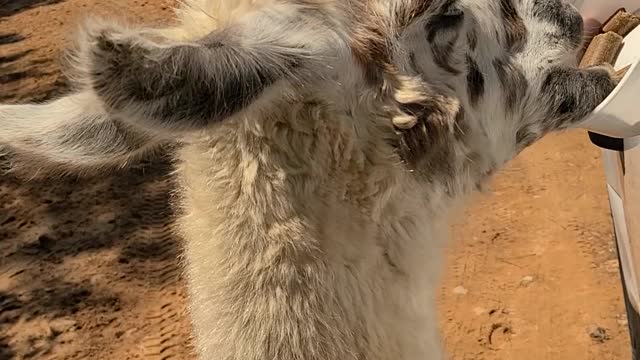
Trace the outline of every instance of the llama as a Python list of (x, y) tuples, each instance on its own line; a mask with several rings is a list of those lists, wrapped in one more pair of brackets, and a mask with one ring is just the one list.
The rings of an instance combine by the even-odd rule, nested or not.
[(160, 29), (140, 28), (95, 19), (82, 27), (71, 58), (74, 92), (44, 104), (0, 104), (0, 141), (16, 172), (54, 176), (61, 171), (82, 174), (126, 165), (166, 144), (177, 144), (176, 169), (180, 190), (178, 232), (185, 240), (185, 265), (195, 343), (200, 360), (432, 360), (445, 358), (438, 332), (435, 295), (450, 212), (514, 156), (546, 134), (575, 126), (611, 92), (617, 81), (610, 66), (576, 69), (576, 55), (583, 39), (583, 21), (574, 7), (560, 0), (189, 0), (177, 11), (178, 25)]

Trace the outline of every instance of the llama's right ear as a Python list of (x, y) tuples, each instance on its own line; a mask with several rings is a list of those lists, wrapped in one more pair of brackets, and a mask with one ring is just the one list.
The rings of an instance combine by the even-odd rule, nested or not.
[(16, 104), (8, 105), (0, 104), (0, 155), (10, 154), (11, 163), (10, 170), (32, 175), (40, 172), (48, 175), (70, 173), (79, 174), (92, 173), (125, 166), (148, 153), (159, 148), (166, 141), (156, 138), (149, 132), (127, 124), (105, 112), (103, 106), (92, 92), (82, 91), (40, 104)]
[(237, 113), (251, 104), (269, 87), (281, 80), (293, 80), (300, 76), (299, 70), (309, 56), (304, 48), (294, 48), (267, 41), (247, 41), (231, 28), (225, 29), (192, 43), (171, 43), (167, 41), (155, 41), (138, 33), (110, 26), (103, 26), (87, 31), (81, 54), (89, 84), (110, 112), (149, 128), (168, 131), (201, 129)]

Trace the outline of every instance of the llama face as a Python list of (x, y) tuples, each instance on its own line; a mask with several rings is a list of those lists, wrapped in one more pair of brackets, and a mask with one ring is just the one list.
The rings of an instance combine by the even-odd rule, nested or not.
[[(459, 0), (434, 2), (427, 12), (408, 26), (401, 39), (404, 50), (398, 57), (398, 62), (403, 64), (408, 73), (417, 74), (439, 93), (460, 101), (460, 108), (450, 127), (461, 131), (458, 137), (451, 136), (448, 140), (450, 144), (456, 141), (470, 142), (472, 138), (485, 137), (484, 152), (497, 164), (503, 163), (550, 131), (566, 128), (580, 121), (605, 98), (615, 85), (611, 69), (604, 66), (581, 71), (575, 68), (577, 52), (583, 42), (583, 20), (576, 8), (566, 1), (556, 0)], [(423, 134), (433, 131), (434, 124), (422, 120), (416, 128), (405, 132), (405, 137), (420, 137), (420, 126)]]
[[(414, 58), (431, 70), (443, 70), (454, 76), (465, 72), (469, 57), (475, 54), (476, 62), (487, 63), (497, 58), (511, 58), (526, 59), (527, 65), (556, 63), (573, 59), (575, 52), (582, 43), (583, 33), (583, 20), (575, 7), (568, 3), (560, 0), (491, 0), (485, 1), (465, 0), (443, 1), (422, 19), (412, 24), (406, 36)], [(427, 65), (432, 64), (432, 68)]]

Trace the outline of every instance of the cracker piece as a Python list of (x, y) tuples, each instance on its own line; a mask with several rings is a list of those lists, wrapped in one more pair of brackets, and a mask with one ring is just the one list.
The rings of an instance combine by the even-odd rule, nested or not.
[(606, 32), (608, 33), (601, 34), (594, 37), (581, 60), (579, 67), (584, 68), (597, 65), (600, 65), (604, 63), (614, 64), (616, 58), (622, 46), (623, 37), (614, 32)]
[(602, 28), (602, 32), (614, 32), (623, 37), (630, 33), (634, 29), (640, 24), (640, 17), (633, 14), (629, 13), (624, 10), (618, 10), (611, 19), (604, 24)]

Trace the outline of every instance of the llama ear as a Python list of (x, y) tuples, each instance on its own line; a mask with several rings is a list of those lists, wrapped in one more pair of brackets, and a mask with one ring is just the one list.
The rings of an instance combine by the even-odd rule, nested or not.
[(67, 173), (81, 174), (125, 166), (162, 145), (163, 141), (148, 133), (114, 118), (105, 112), (99, 100), (91, 92), (83, 91), (65, 96), (42, 104), (0, 105), (0, 154), (10, 154), (11, 163), (10, 170), (27, 173), (33, 175), (38, 172), (46, 174)]
[(83, 59), (88, 77), (88, 82), (110, 112), (155, 130), (194, 130), (203, 128), (220, 121), (244, 109), (259, 97), (268, 87), (281, 80), (293, 79), (305, 56), (303, 51), (273, 44), (249, 42), (235, 34), (232, 29), (225, 29), (192, 43), (162, 43), (154, 41), (138, 33), (124, 31), (113, 27), (104, 27), (88, 31)]

